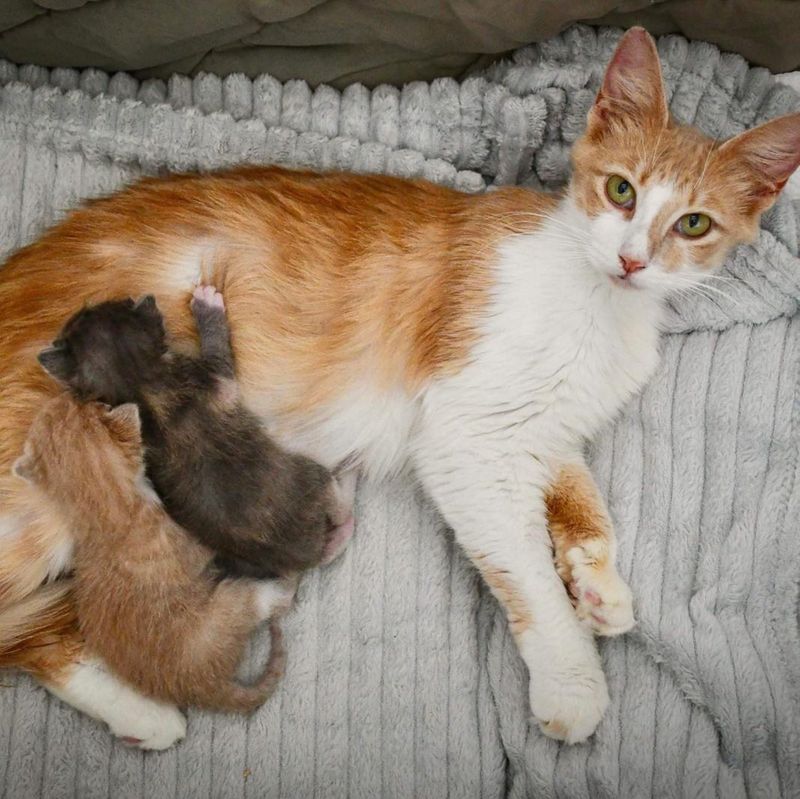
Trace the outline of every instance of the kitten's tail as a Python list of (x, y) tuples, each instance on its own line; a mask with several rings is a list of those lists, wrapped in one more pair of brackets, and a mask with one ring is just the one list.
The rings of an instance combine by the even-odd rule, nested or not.
[(283, 641), (283, 635), (280, 626), (276, 620), (270, 620), (269, 627), (271, 640), (269, 658), (263, 673), (255, 684), (246, 686), (233, 681), (221, 686), (212, 701), (216, 709), (225, 712), (250, 713), (263, 704), (275, 691), (284, 673), (286, 664), (286, 653)]

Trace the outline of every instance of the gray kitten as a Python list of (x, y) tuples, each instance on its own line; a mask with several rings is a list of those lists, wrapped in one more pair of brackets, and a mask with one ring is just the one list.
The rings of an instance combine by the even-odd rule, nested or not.
[(171, 517), (219, 555), (214, 562), (224, 575), (268, 578), (288, 575), (330, 561), (343, 547), (353, 530), (352, 499), (326, 468), (303, 456), (286, 452), (267, 435), (257, 417), (242, 405), (235, 380), (235, 366), (222, 295), (209, 285), (196, 289), (191, 306), (199, 330), (201, 354), (197, 359), (168, 350), (162, 316), (153, 297), (105, 302), (79, 311), (66, 324), (57, 339), (38, 358), (49, 374), (66, 383), (79, 398), (117, 405), (134, 401), (140, 409), (147, 475)]

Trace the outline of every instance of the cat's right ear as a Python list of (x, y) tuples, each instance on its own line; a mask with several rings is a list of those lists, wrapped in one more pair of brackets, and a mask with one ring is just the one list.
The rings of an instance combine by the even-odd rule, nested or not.
[(63, 382), (67, 382), (72, 375), (73, 369), (72, 359), (69, 354), (64, 348), (53, 345), (44, 349), (38, 354), (37, 359), (46, 372), (56, 379)]
[(659, 127), (666, 127), (669, 122), (669, 115), (658, 53), (654, 40), (643, 27), (633, 27), (623, 35), (607, 67), (602, 84), (588, 118), (588, 131), (590, 135), (600, 135), (616, 121), (624, 121), (631, 118), (652, 123)]
[(122, 444), (127, 444), (139, 448), (141, 444), (141, 420), (138, 406), (133, 403), (126, 403), (110, 409), (106, 415), (108, 426), (116, 440)]

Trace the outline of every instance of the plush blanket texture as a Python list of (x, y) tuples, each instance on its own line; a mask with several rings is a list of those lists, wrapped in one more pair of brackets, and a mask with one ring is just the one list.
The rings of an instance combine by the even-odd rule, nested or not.
[[(591, 743), (568, 748), (545, 738), (528, 722), (527, 677), (499, 609), (408, 476), (383, 486), (360, 486), (355, 540), (338, 563), (307, 576), (286, 626), (291, 663), (280, 693), (249, 720), (192, 712), (186, 742), (165, 753), (144, 755), (114, 742), (103, 727), (69, 709), (24, 677), (4, 674), (0, 695), (0, 795), (13, 799), (32, 797), (423, 797), (685, 797), (800, 796), (800, 639), (798, 635), (800, 371), (798, 211), (786, 198), (766, 218), (758, 242), (735, 253), (710, 295), (676, 298), (663, 341), (663, 363), (650, 387), (594, 445), (591, 460), (618, 527), (620, 569), (633, 588), (640, 623), (632, 634), (601, 644), (614, 702)], [(205, 76), (139, 83), (130, 76), (0, 64), (0, 245), (3, 254), (28, 241), (82, 198), (109, 192), (144, 172), (218, 167), (241, 162), (271, 162), (420, 176), (470, 192), (506, 182), (557, 186), (567, 177), (568, 156), (619, 32), (578, 27), (547, 43), (523, 49), (482, 77), (393, 87), (310, 90), (303, 82)], [(705, 44), (670, 36), (659, 41), (673, 114), (717, 137), (799, 107), (798, 95), (765, 72)], [(264, 659), (264, 647), (255, 643), (250, 667)]]

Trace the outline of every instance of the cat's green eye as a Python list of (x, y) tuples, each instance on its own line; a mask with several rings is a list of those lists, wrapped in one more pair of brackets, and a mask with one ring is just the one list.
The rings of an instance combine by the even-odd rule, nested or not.
[(636, 194), (634, 189), (630, 182), (621, 176), (617, 175), (613, 175), (608, 178), (606, 185), (606, 189), (607, 195), (612, 202), (617, 205), (628, 208), (632, 207), (635, 202)]
[(695, 238), (703, 235), (708, 232), (711, 226), (711, 220), (708, 215), (700, 213), (690, 213), (681, 217), (676, 224), (676, 231), (687, 237)]

